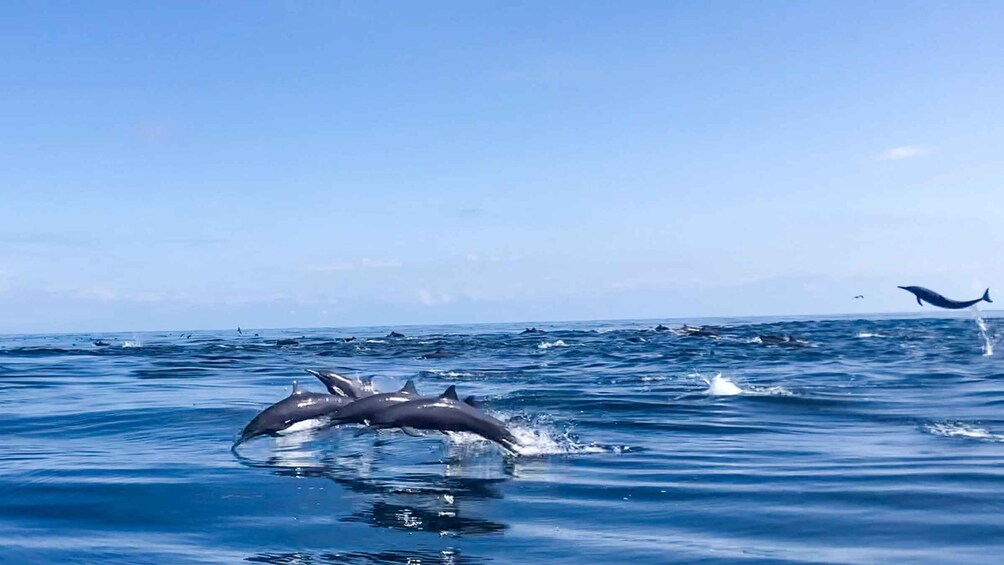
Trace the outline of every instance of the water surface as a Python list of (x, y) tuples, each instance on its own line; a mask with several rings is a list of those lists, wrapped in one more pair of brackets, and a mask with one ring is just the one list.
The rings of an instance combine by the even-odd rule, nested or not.
[[(984, 335), (971, 314), (942, 319), (716, 320), (718, 337), (651, 330), (659, 321), (535, 324), (547, 333), (519, 334), (524, 325), (397, 327), (407, 338), (386, 339), (389, 328), (224, 331), (0, 337), (0, 561), (14, 563), (410, 563), (414, 564), (786, 562), (995, 562), (1004, 548), (1004, 370), (993, 350), (999, 319), (986, 319)], [(435, 395), (451, 384), (483, 400), (487, 409), (510, 423), (529, 455), (515, 459), (476, 437), (420, 437), (348, 427), (256, 440), (230, 451), (237, 433), (260, 409), (288, 395), (294, 380), (322, 392), (305, 367), (330, 367), (373, 378), (378, 388), (391, 391), (413, 377), (421, 392)], [(438, 348), (455, 355), (445, 359), (420, 359)]]

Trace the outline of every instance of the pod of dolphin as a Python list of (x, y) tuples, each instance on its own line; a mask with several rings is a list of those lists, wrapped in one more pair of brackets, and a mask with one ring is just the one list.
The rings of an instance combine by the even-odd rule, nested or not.
[[(479, 409), (471, 396), (461, 402), (453, 385), (439, 395), (432, 397), (421, 396), (412, 380), (408, 380), (401, 390), (378, 394), (371, 382), (349, 378), (327, 369), (305, 369), (323, 383), (329, 393), (306, 392), (295, 381), (290, 395), (262, 411), (246, 425), (234, 446), (256, 437), (295, 431), (302, 425), (334, 426), (344, 424), (359, 424), (375, 429), (399, 428), (409, 435), (420, 436), (420, 431), (461, 432), (472, 433), (497, 444), (509, 454), (518, 456), (521, 445), (504, 423)], [(928, 303), (945, 309), (963, 309), (984, 301), (990, 303), (989, 288), (981, 298), (967, 301), (955, 301), (926, 288), (914, 286), (899, 286), (916, 296), (918, 304)], [(717, 328), (684, 326), (679, 331), (681, 335), (704, 337), (719, 337)], [(760, 343), (778, 345), (800, 345), (806, 343), (790, 336), (759, 336)], [(432, 359), (450, 357), (448, 353), (439, 349), (421, 358)], [(527, 328), (522, 334), (544, 333), (536, 328)], [(660, 323), (654, 331), (672, 331)], [(405, 337), (393, 331), (388, 337)]]
[(469, 432), (498, 444), (509, 454), (518, 455), (519, 442), (503, 423), (476, 407), (472, 396), (460, 401), (454, 385), (436, 397), (422, 397), (410, 379), (399, 391), (379, 393), (374, 390), (372, 383), (346, 377), (327, 369), (306, 369), (308, 373), (319, 379), (328, 388), (328, 393), (305, 392), (296, 382), (288, 397), (266, 408), (247, 424), (234, 446), (259, 436), (273, 435), (296, 430), (298, 425), (307, 422), (328, 426), (344, 424), (360, 424), (375, 429), (399, 428), (409, 435), (420, 435), (420, 431)]

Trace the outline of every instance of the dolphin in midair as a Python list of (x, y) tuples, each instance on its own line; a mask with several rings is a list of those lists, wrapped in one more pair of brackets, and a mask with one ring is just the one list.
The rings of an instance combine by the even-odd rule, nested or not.
[(437, 398), (423, 398), (396, 404), (374, 414), (369, 424), (376, 429), (398, 427), (410, 435), (415, 434), (417, 430), (434, 430), (444, 432), (452, 431), (473, 433), (498, 444), (511, 453), (518, 455), (519, 442), (506, 427), (504, 423), (488, 415), (467, 403), (459, 400), (455, 386), (451, 386)]
[(326, 419), (351, 402), (350, 397), (308, 392), (301, 389), (295, 381), (290, 396), (270, 406), (261, 412), (247, 424), (235, 445), (242, 443), (254, 437), (265, 435), (277, 435), (281, 432), (290, 430), (296, 424), (310, 420)]
[(338, 413), (333, 416), (334, 421), (340, 423), (358, 423), (363, 424), (370, 420), (377, 413), (389, 407), (399, 403), (406, 402), (420, 398), (413, 381), (409, 379), (400, 390), (395, 392), (370, 395), (355, 401), (341, 409)]
[(922, 306), (924, 301), (935, 306), (947, 309), (964, 309), (984, 301), (992, 303), (989, 293), (989, 289), (986, 290), (981, 298), (967, 301), (958, 301), (949, 299), (938, 293), (927, 288), (916, 286), (901, 286), (897, 287), (915, 294), (918, 304)]
[(329, 391), (333, 395), (343, 396), (352, 399), (360, 399), (374, 394), (374, 390), (371, 382), (363, 382), (359, 380), (346, 377), (327, 369), (305, 369), (305, 371), (319, 379)]

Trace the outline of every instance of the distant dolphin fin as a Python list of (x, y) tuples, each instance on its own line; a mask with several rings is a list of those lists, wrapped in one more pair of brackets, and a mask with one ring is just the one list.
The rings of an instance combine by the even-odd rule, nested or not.
[(444, 391), (438, 398), (445, 398), (455, 400), (460, 400), (457, 394), (455, 385), (452, 385)]
[(982, 298), (982, 300), (987, 301), (985, 302), (991, 303), (993, 302), (990, 297), (989, 294), (989, 288), (987, 288)]
[(413, 437), (424, 437), (419, 431), (411, 427), (405, 426), (400, 429), (406, 434)]
[(416, 387), (413, 380), (409, 379), (405, 384), (399, 391), (403, 393), (418, 394)]
[(470, 395), (464, 399), (463, 402), (468, 405), (472, 407), (477, 407), (478, 403), (474, 395)]

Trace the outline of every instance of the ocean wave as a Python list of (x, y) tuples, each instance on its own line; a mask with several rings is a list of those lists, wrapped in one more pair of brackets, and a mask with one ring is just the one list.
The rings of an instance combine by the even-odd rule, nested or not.
[(440, 377), (453, 378), (471, 378), (475, 376), (473, 373), (457, 371), (449, 371), (443, 370), (431, 369), (423, 372)]
[(945, 421), (925, 424), (923, 428), (925, 432), (937, 436), (968, 439), (987, 442), (1000, 443), (1004, 442), (1004, 435), (996, 434), (985, 428), (972, 423), (957, 421)]
[(549, 349), (555, 347), (569, 347), (564, 341), (559, 339), (553, 342), (544, 342), (538, 345), (537, 348), (543, 350)]

